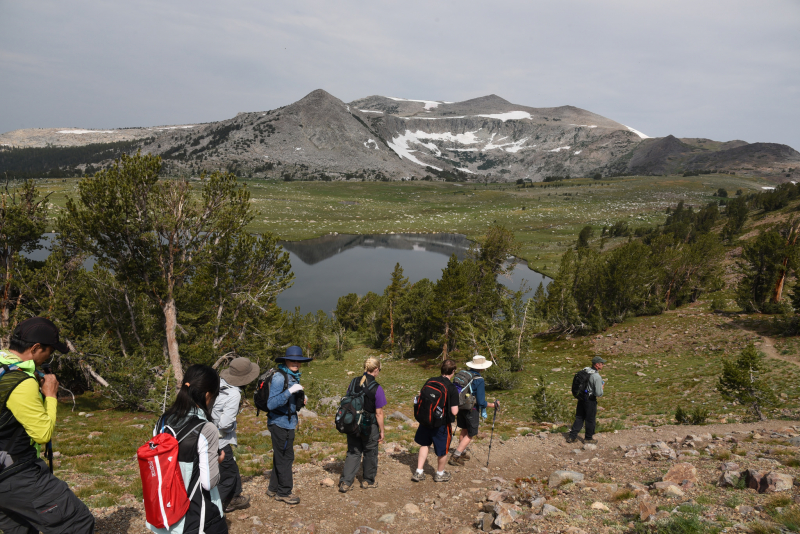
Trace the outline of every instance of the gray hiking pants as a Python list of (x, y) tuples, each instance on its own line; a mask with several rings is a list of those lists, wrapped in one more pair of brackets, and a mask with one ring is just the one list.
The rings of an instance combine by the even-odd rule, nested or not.
[(0, 482), (0, 530), (5, 534), (38, 534), (40, 531), (45, 534), (90, 534), (94, 532), (95, 520), (86, 505), (71, 491), (66, 483), (51, 474), (46, 463), (41, 460), (35, 460), (31, 466), (9, 476)]
[(220, 478), (218, 485), (218, 491), (224, 507), (228, 505), (232, 499), (242, 494), (242, 486), (240, 472), (234, 456), (233, 450), (230, 444), (221, 449), (225, 452), (225, 459), (219, 464)]
[(347, 435), (347, 439), (348, 449), (340, 481), (349, 485), (352, 484), (362, 463), (362, 455), (363, 457), (363, 480), (370, 483), (374, 483), (377, 474), (380, 432), (379, 428), (377, 424), (373, 424), (369, 436), (355, 436)]

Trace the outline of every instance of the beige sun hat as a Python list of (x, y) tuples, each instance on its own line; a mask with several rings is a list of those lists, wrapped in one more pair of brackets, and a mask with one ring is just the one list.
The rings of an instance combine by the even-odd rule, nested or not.
[(473, 369), (486, 369), (492, 366), (492, 361), (487, 361), (485, 357), (480, 355), (474, 355), (472, 362), (466, 362), (466, 366)]
[(220, 373), (220, 377), (224, 379), (229, 384), (238, 387), (243, 386), (253, 381), (260, 373), (260, 369), (258, 365), (252, 362), (247, 357), (239, 357), (232, 360), (228, 368), (224, 370)]

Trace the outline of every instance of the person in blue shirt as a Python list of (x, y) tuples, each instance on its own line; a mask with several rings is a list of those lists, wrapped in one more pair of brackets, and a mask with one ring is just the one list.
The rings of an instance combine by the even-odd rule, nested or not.
[(475, 406), (470, 410), (460, 410), (457, 417), (457, 426), (461, 429), (460, 440), (448, 463), (454, 466), (464, 466), (466, 461), (470, 459), (469, 453), (466, 452), (467, 447), (478, 433), (480, 418), (487, 418), (487, 407), (499, 408), (499, 402), (487, 403), (485, 393), (485, 382), (479, 371), (492, 367), (492, 362), (488, 361), (482, 355), (476, 355), (471, 362), (465, 363), (474, 377), (470, 386), (476, 401)]
[(292, 505), (299, 504), (300, 499), (292, 493), (293, 487), (292, 467), (294, 459), (294, 446), (295, 430), (298, 421), (297, 413), (305, 404), (305, 395), (300, 380), (301, 375), (300, 368), (302, 363), (311, 361), (311, 358), (304, 357), (301, 347), (295, 345), (287, 348), (285, 356), (275, 359), (279, 362), (278, 371), (274, 373), (270, 385), (270, 393), (267, 404), (268, 410), (268, 428), (271, 434), (273, 449), (273, 466), (267, 491), (268, 496)]

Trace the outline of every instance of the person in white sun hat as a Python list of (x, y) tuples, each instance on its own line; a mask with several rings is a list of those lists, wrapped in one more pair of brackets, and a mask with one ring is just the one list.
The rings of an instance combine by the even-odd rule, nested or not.
[[(452, 454), (448, 464), (455, 466), (463, 466), (470, 457), (466, 450), (474, 437), (478, 434), (480, 418), (487, 418), (487, 407), (499, 408), (499, 402), (487, 403), (485, 393), (485, 382), (479, 371), (492, 367), (492, 362), (480, 355), (475, 355), (472, 360), (465, 363), (469, 370), (458, 373), (466, 376), (467, 373), (471, 375), (471, 382), (468, 377), (462, 382), (470, 384), (466, 388), (471, 388), (471, 394), (474, 398), (474, 406), (469, 409), (460, 409), (457, 418), (457, 425), (461, 430), (459, 443), (456, 449)], [(461, 377), (457, 376), (453, 379), (455, 384)]]

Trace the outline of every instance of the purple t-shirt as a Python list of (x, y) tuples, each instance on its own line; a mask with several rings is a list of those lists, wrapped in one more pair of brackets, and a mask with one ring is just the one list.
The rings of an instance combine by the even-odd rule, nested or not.
[(375, 393), (375, 408), (380, 409), (387, 405), (387, 401), (385, 393), (381, 385), (379, 385)]

